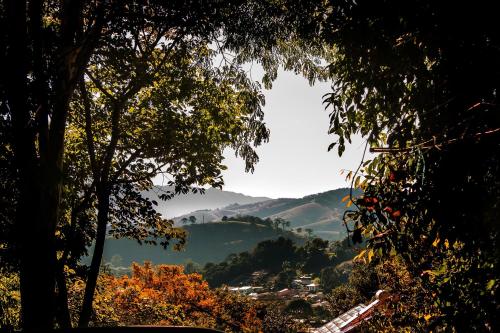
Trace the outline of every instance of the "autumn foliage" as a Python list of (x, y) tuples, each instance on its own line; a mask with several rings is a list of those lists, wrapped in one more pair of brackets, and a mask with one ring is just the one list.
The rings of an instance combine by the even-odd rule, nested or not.
[[(183, 266), (169, 265), (161, 265), (155, 266), (148, 262), (143, 265), (133, 263), (131, 276), (118, 277), (111, 275), (101, 275), (98, 285), (97, 294), (94, 300), (94, 312), (92, 324), (96, 326), (121, 325), (166, 325), (199, 326), (221, 329), (226, 331), (253, 332), (262, 332), (262, 322), (259, 318), (259, 307), (251, 300), (222, 289), (211, 289), (199, 273), (185, 274)], [(71, 294), (77, 303), (83, 289), (79, 283), (74, 283)]]

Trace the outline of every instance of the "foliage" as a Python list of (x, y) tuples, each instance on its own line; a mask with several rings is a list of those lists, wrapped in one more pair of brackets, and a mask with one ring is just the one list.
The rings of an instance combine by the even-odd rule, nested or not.
[(380, 288), (378, 277), (375, 270), (374, 265), (355, 264), (349, 276), (348, 281), (334, 288), (327, 294), (328, 306), (331, 316), (336, 317), (361, 303), (363, 303), (369, 300), (374, 296), (376, 291)]
[[(353, 134), (362, 133), (373, 152), (382, 153), (370, 161), (363, 161), (355, 174), (349, 174), (353, 184), (364, 189), (364, 196), (351, 199), (357, 209), (344, 215), (353, 233), (353, 241), (360, 240), (362, 235), (368, 239), (368, 249), (359, 256), (367, 261), (399, 255), (409, 276), (408, 283), (423, 286), (411, 291), (423, 312), (434, 307), (434, 315), (416, 325), (423, 330), (459, 330), (466, 327), (470, 330), (484, 331), (497, 329), (498, 279), (498, 220), (500, 206), (498, 93), (500, 67), (498, 47), (500, 36), (495, 27), (492, 4), (482, 1), (471, 6), (460, 6), (451, 16), (448, 4), (425, 1), (401, 2), (388, 0), (380, 1), (335, 2), (325, 20), (324, 39), (336, 52), (330, 64), (333, 92), (325, 98), (325, 103), (332, 111), (330, 132), (338, 136), (338, 153), (342, 154)], [(411, 323), (415, 314), (409, 299), (408, 312), (400, 315)], [(427, 297), (430, 291), (436, 298)]]
[(285, 313), (288, 313), (292, 315), (296, 318), (307, 318), (312, 316), (313, 314), (313, 310), (310, 303), (307, 301), (303, 299), (295, 299), (297, 300), (293, 300), (288, 304), (287, 305), (285, 309)]
[(370, 321), (370, 328), (375, 332), (382, 330), (386, 332), (398, 332), (411, 330), (416, 331), (426, 331), (429, 322), (440, 316), (439, 308), (435, 306), (434, 301), (435, 297), (430, 290), (425, 290), (421, 278), (411, 275), (403, 261), (400, 257), (395, 257), (379, 263), (376, 268), (377, 275), (380, 281), (380, 288), (386, 291), (391, 295), (389, 301), (385, 304), (384, 309), (377, 314), (374, 319)]
[(347, 282), (347, 279), (337, 267), (328, 266), (322, 269), (320, 273), (320, 283), (321, 287), (325, 292), (329, 292), (333, 289)]
[(284, 313), (280, 311), (278, 307), (271, 303), (265, 310), (265, 316), (263, 320), (262, 330), (263, 332), (278, 333), (285, 333), (300, 332), (305, 330), (305, 325), (295, 320), (294, 316), (289, 314)]
[[(260, 242), (271, 239), (276, 239), (281, 236), (292, 239), (298, 245), (303, 244), (306, 240), (289, 231), (279, 231), (263, 225), (231, 221), (226, 222), (213, 222), (202, 224), (187, 225), (183, 227), (187, 235), (186, 239), (187, 245), (181, 251), (174, 251), (166, 250), (161, 247), (147, 244), (139, 245), (135, 240), (107, 238), (106, 243), (106, 252), (107, 256), (118, 254), (123, 258), (123, 266), (130, 266), (132, 262), (148, 260), (157, 263), (167, 262), (173, 264), (183, 264), (188, 260), (192, 260), (202, 265), (211, 262), (222, 262), (232, 253), (239, 253), (245, 251), (250, 251)], [(88, 262), (88, 257), (84, 262)]]
[[(238, 215), (232, 216), (229, 220), (236, 221), (248, 222), (254, 224), (259, 224), (269, 226), (273, 228), (278, 231), (284, 231), (291, 226), (291, 222), (282, 218), (278, 217), (272, 219), (268, 217), (264, 219), (256, 216), (248, 215)], [(223, 216), (222, 221), (225, 221)], [(225, 220), (228, 220), (227, 216)]]
[(305, 272), (318, 274), (322, 268), (331, 264), (332, 263), (331, 256), (329, 252), (329, 242), (320, 238), (313, 238), (306, 243), (303, 247), (298, 250), (299, 254), (303, 261), (301, 269)]
[[(95, 258), (89, 273), (88, 296), (92, 297), (109, 218), (114, 235), (150, 242), (157, 233), (164, 236), (164, 243), (181, 235), (156, 214), (153, 201), (142, 198), (140, 191), (151, 186), (151, 179), (162, 166), (173, 174), (177, 192), (185, 191), (192, 184), (221, 186), (222, 149), (231, 145), (245, 160), (249, 171), (258, 160), (253, 148), (267, 138), (267, 132), (262, 122), (260, 86), (251, 81), (241, 69), (241, 63), (256, 60), (262, 64), (266, 72), (264, 83), (269, 88), (280, 66), (305, 74), (311, 82), (326, 75), (318, 64), (318, 58), (325, 50), (306, 40), (299, 40), (302, 31), (310, 31), (322, 2), (268, 1), (220, 1), (212, 2), (186, 1), (61, 1), (5, 0), (0, 3), (0, 62), (4, 75), (0, 76), (1, 147), (0, 151), (1, 205), (14, 208), (1, 211), (2, 248), (14, 253), (12, 264), (20, 266), (25, 327), (53, 329), (56, 311), (67, 309), (62, 298), (56, 300), (56, 283), (59, 291), (64, 292), (64, 265), (73, 266), (86, 251), (85, 247), (96, 237)], [(210, 63), (214, 55), (208, 45), (216, 45), (223, 58), (234, 57), (230, 65), (217, 68)], [(61, 326), (69, 326), (69, 316), (61, 316)], [(134, 222), (144, 222), (141, 229), (133, 229)], [(236, 119), (229, 117), (236, 109), (241, 112)], [(207, 148), (202, 151), (193, 146)]]
[(329, 311), (332, 318), (334, 318), (338, 316), (361, 303), (366, 300), (355, 288), (347, 284), (343, 284), (335, 288), (331, 292), (327, 297)]
[[(94, 302), (94, 311), (91, 324), (95, 326), (136, 325), (169, 325), (198, 326), (216, 328), (229, 331), (258, 332), (262, 322), (258, 317), (258, 306), (248, 299), (223, 289), (211, 290), (199, 274), (195, 273), (185, 274), (181, 266), (174, 266), (164, 265), (154, 266), (147, 262), (143, 265), (133, 264), (132, 269), (132, 275), (119, 277), (105, 274), (100, 276), (96, 295)], [(77, 303), (84, 290), (80, 279), (71, 286), (71, 303)]]
[(273, 288), (278, 289), (290, 287), (291, 283), (298, 272), (319, 274), (322, 269), (337, 265), (344, 261), (352, 259), (356, 252), (347, 245), (346, 241), (331, 244), (327, 241), (317, 238), (309, 240), (302, 246), (296, 246), (292, 240), (280, 237), (275, 240), (269, 240), (258, 243), (253, 251), (230, 255), (226, 260), (218, 264), (210, 263), (206, 264), (203, 271), (204, 276), (211, 286), (219, 286), (223, 284), (230, 284), (245, 278), (255, 271), (265, 270), (270, 274), (269, 279), (273, 280), (271, 284)]
[(20, 304), (19, 282), (19, 278), (18, 274), (7, 272), (0, 268), (0, 328), (8, 332), (16, 330), (19, 328)]

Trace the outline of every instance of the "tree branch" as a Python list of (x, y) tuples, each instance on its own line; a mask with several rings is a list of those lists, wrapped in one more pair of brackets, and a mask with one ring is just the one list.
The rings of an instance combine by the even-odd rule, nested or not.
[(96, 160), (95, 145), (92, 127), (92, 117), (90, 100), (88, 94), (83, 77), (80, 81), (80, 89), (83, 101), (85, 117), (85, 129), (87, 148), (89, 154), (91, 169), (95, 180), (98, 178), (99, 172)]
[(412, 146), (408, 147), (397, 148), (387, 147), (376, 147), (370, 148), (370, 152), (375, 153), (392, 153), (407, 152), (411, 151), (415, 149), (431, 149), (433, 148), (440, 149), (444, 146), (468, 139), (482, 138), (481, 137), (498, 133), (500, 133), (500, 128), (496, 128), (481, 132), (475, 133), (471, 135), (466, 138), (463, 137), (455, 138), (438, 142), (435, 136), (433, 138)]

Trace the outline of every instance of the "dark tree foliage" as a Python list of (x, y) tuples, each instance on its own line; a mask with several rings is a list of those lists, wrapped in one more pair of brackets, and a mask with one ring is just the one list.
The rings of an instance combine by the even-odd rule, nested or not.
[(292, 240), (282, 237), (277, 239), (260, 242), (252, 251), (232, 254), (223, 262), (217, 264), (211, 263), (206, 264), (203, 271), (204, 278), (214, 287), (247, 279), (254, 271), (264, 270), (274, 277), (274, 289), (281, 289), (290, 286), (298, 271), (311, 274), (319, 274), (322, 269), (335, 266), (347, 260), (351, 260), (357, 252), (344, 241), (331, 244), (327, 241), (317, 238), (310, 240), (303, 246), (296, 246)]
[(302, 261), (303, 262), (302, 269), (305, 272), (318, 274), (321, 269), (332, 264), (332, 259), (328, 252), (329, 246), (329, 242), (320, 238), (315, 238), (310, 240), (302, 247), (298, 251)]
[(284, 312), (294, 316), (294, 317), (299, 318), (307, 318), (312, 316), (313, 314), (313, 310), (310, 303), (307, 301), (303, 299), (295, 299), (297, 300), (292, 300), (286, 307), (284, 311)]
[(376, 272), (373, 265), (355, 264), (348, 278), (348, 281), (337, 286), (327, 293), (328, 308), (332, 316), (336, 317), (361, 303), (365, 303), (373, 298), (376, 292), (380, 287)]
[[(113, 162), (111, 152), (118, 142), (114, 136), (105, 155), (101, 177), (89, 188), (82, 158), (70, 166), (65, 163), (69, 139), (74, 132), (68, 129), (68, 121), (74, 120), (75, 91), (91, 68), (97, 64), (95, 60), (107, 52), (119, 63), (125, 64), (130, 52), (140, 46), (133, 40), (138, 32), (152, 32), (151, 26), (162, 26), (159, 36), (165, 40), (174, 41), (187, 36), (208, 43), (219, 43), (221, 48), (235, 57), (236, 64), (252, 60), (260, 61), (267, 72), (264, 83), (270, 86), (280, 64), (289, 69), (306, 74), (311, 82), (325, 74), (317, 67), (314, 55), (320, 55), (323, 51), (304, 40), (298, 42), (299, 30), (310, 31), (322, 2), (308, 1), (158, 1), (132, 0), (128, 1), (76, 0), (57, 1), (15, 0), (1, 0), (0, 5), (0, 119), (2, 145), (0, 150), (1, 202), (2, 207), (1, 236), (2, 264), (10, 256), (13, 265), (19, 266), (24, 330), (53, 328), (56, 311), (60, 326), (67, 326), (70, 321), (64, 308), (64, 285), (61, 275), (64, 264), (71, 264), (71, 260), (59, 262), (60, 254), (72, 253), (71, 258), (78, 258), (85, 250), (83, 246), (107, 228), (102, 222), (98, 231), (93, 230), (91, 221), (96, 218), (105, 221), (108, 214), (119, 214), (108, 206), (114, 200), (143, 212), (150, 221), (157, 221), (152, 202), (138, 197), (145, 184), (123, 191), (124, 187), (112, 188), (115, 198), (111, 200), (107, 166)], [(245, 157), (249, 170), (258, 160), (250, 146), (261, 142), (241, 132), (238, 155)], [(135, 75), (145, 69), (139, 61), (133, 73), (126, 67), (111, 79), (120, 79), (129, 74), (130, 94), (138, 93)], [(60, 226), (60, 221), (68, 218), (79, 224)], [(189, 177), (181, 180), (185, 186), (198, 179)], [(112, 86), (116, 92), (125, 87), (115, 82)], [(113, 68), (101, 64), (100, 73)], [(117, 229), (124, 236), (127, 232), (117, 224)], [(134, 220), (131, 216), (124, 216), (124, 222)], [(262, 127), (250, 129), (262, 132)], [(94, 198), (100, 192), (101, 201)], [(84, 235), (81, 240), (74, 235)]]
[(399, 255), (403, 257), (412, 276), (436, 294), (435, 304), (424, 302), (421, 306), (434, 314), (419, 320), (430, 329), (467, 329), (482, 331), (498, 329), (498, 280), (500, 193), (500, 111), (498, 94), (500, 86), (500, 35), (493, 2), (481, 1), (472, 4), (428, 1), (363, 1), (331, 1), (322, 36), (336, 50), (329, 69), (334, 80), (332, 93), (324, 100), (331, 111), (331, 133), (338, 135), (338, 153), (342, 154), (346, 143), (356, 132), (365, 136), (372, 151), (380, 154), (372, 161), (365, 161), (353, 182), (364, 188), (364, 196), (354, 201), (359, 211), (346, 214), (346, 220), (353, 222), (354, 236), (361, 232), (368, 238), (369, 250), (365, 252), (369, 260), (375, 255)]

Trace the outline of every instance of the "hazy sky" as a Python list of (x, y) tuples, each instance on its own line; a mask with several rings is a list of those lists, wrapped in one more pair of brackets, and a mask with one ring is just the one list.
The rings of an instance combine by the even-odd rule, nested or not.
[[(345, 179), (345, 174), (341, 176), (341, 170), (355, 170), (360, 163), (365, 143), (360, 137), (356, 137), (340, 159), (335, 149), (327, 153), (328, 145), (336, 140), (333, 135), (328, 135), (329, 119), (329, 110), (325, 110), (322, 102), (324, 94), (331, 91), (330, 83), (317, 83), (311, 88), (306, 79), (291, 72), (281, 71), (271, 90), (263, 90), (267, 100), (264, 109), (266, 123), (271, 132), (270, 141), (257, 149), (260, 160), (253, 173), (245, 173), (243, 160), (235, 158), (232, 150), (225, 151), (225, 163), (229, 169), (223, 173), (225, 182), (224, 190), (242, 193), (248, 195), (275, 198), (283, 197), (294, 198), (338, 188), (350, 186)], [(255, 64), (252, 68), (252, 79), (261, 80), (262, 70)], [(162, 184), (164, 178), (156, 177), (153, 183)]]
[[(284, 197), (299, 197), (350, 185), (340, 173), (342, 169), (352, 170), (356, 168), (360, 162), (365, 142), (359, 137), (347, 148), (341, 159), (335, 151), (327, 152), (328, 145), (336, 139), (333, 135), (328, 135), (329, 117), (329, 110), (325, 111), (322, 102), (322, 96), (330, 90), (330, 85), (326, 83), (318, 83), (314, 86), (310, 87), (307, 80), (290, 72), (281, 72), (274, 84), (272, 89), (264, 91), (266, 97), (265, 114), (265, 121), (271, 132), (270, 142), (258, 148), (259, 162), (256, 166), (253, 174), (244, 172), (244, 163), (240, 159), (236, 159), (231, 151), (226, 151), (226, 164), (229, 168), (224, 173), (225, 185), (224, 190), (234, 191), (254, 196), (265, 196), (273, 198)], [(258, 79), (256, 72), (253, 78)]]

